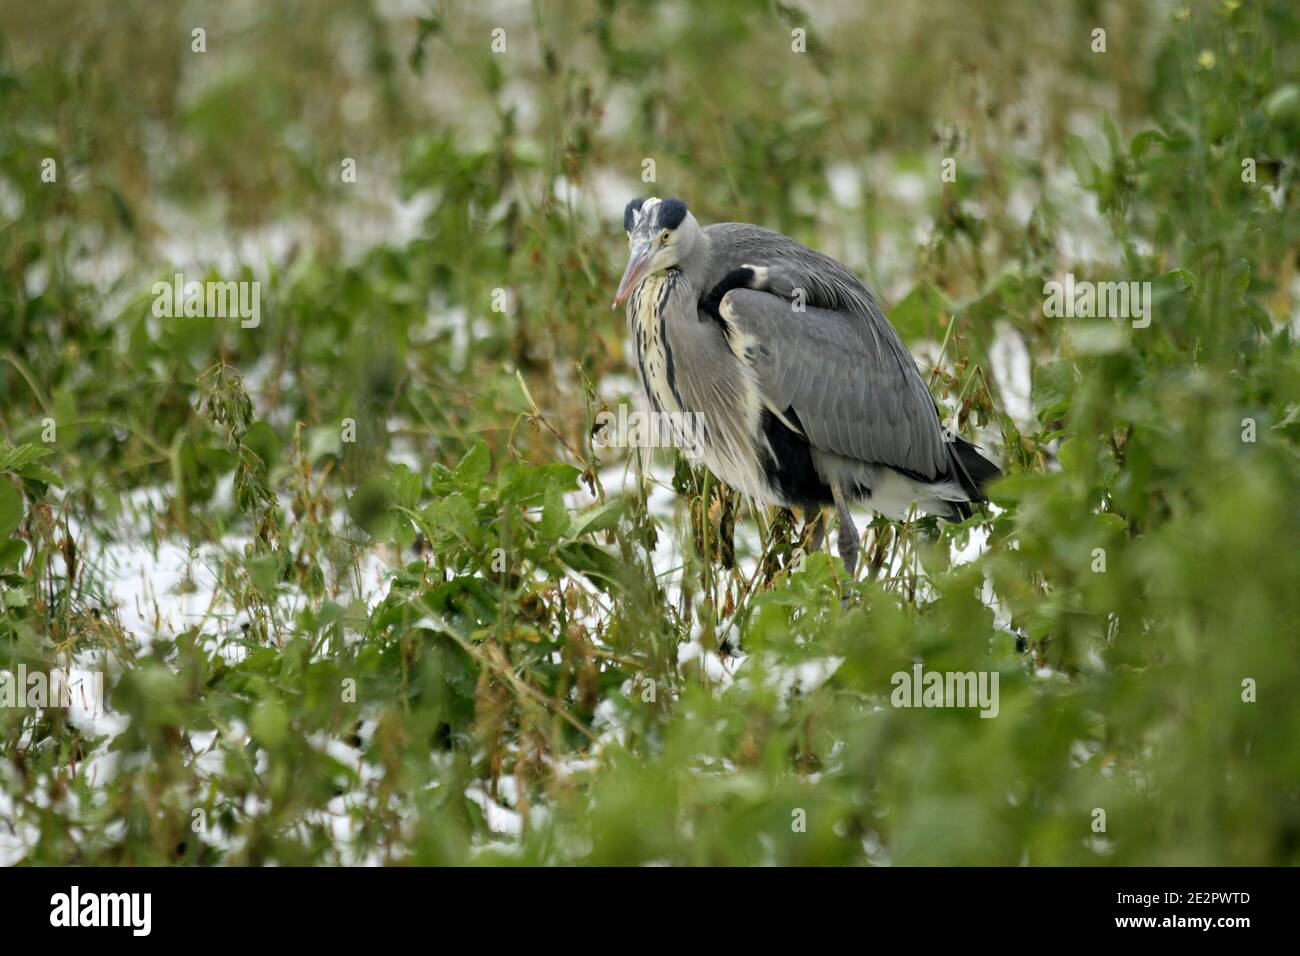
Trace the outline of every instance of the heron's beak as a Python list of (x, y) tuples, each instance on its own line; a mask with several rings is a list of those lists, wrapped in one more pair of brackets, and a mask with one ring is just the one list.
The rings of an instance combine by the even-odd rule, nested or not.
[(611, 308), (616, 309), (623, 303), (631, 292), (648, 273), (650, 262), (653, 257), (650, 243), (633, 246), (627, 266), (617, 289), (615, 298)]

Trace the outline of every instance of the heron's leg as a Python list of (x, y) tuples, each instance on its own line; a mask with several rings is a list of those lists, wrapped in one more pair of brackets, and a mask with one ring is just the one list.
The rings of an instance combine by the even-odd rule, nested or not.
[(831, 488), (837, 515), (839, 553), (845, 565), (849, 578), (853, 579), (855, 575), (860, 542), (857, 529), (854, 525), (841, 485), (837, 482), (831, 482)]

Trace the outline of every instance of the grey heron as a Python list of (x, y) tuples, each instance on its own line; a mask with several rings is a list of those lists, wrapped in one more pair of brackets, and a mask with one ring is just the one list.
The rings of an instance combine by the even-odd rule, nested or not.
[(757, 501), (817, 513), (830, 504), (837, 512), (839, 552), (851, 578), (856, 569), (860, 541), (848, 506), (856, 500), (893, 520), (905, 519), (912, 505), (951, 521), (969, 517), (972, 502), (984, 501), (983, 485), (1001, 472), (968, 441), (944, 430), (935, 404), (913, 358), (865, 284), (842, 264), (780, 233), (745, 223), (721, 223), (702, 228), (681, 199), (647, 198), (630, 201), (623, 216), (631, 253), (615, 296), (614, 309), (625, 301), (641, 381), (653, 411), (692, 415), (699, 422), (700, 458), (717, 478)]

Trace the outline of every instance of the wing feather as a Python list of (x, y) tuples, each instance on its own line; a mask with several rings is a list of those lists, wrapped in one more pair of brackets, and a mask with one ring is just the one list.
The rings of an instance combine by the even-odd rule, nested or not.
[(882, 330), (860, 314), (813, 306), (797, 312), (792, 301), (772, 292), (735, 288), (722, 299), (720, 314), (733, 330), (734, 342), (761, 344), (765, 348), (741, 348), (742, 355), (754, 366), (764, 401), (778, 413), (792, 407), (806, 437), (815, 448), (869, 463), (888, 465), (930, 481), (947, 473), (949, 456), (933, 401), (912, 359), (898, 341), (906, 360), (902, 364), (886, 340), (898, 338), (891, 325)]
[[(779, 413), (792, 406), (813, 446), (871, 463), (887, 464), (928, 479), (948, 473), (950, 456), (932, 399), (906, 346), (865, 284), (842, 264), (777, 232), (749, 224), (725, 222), (707, 227), (712, 253), (705, 289), (712, 289), (725, 275), (746, 264), (766, 267), (765, 291), (734, 288), (724, 299), (739, 331), (767, 348), (754, 350), (753, 359), (769, 406)], [(793, 308), (796, 294), (807, 307), (802, 313)]]

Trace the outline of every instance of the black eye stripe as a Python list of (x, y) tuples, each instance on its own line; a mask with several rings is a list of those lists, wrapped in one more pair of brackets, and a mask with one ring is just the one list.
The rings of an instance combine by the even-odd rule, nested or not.
[(670, 198), (661, 201), (655, 209), (656, 217), (656, 224), (659, 228), (676, 229), (682, 222), (687, 212), (687, 206), (683, 200), (676, 198)]
[(625, 208), (624, 221), (625, 231), (632, 232), (636, 222), (636, 215), (640, 210), (644, 203), (644, 199), (639, 197), (629, 202)]

